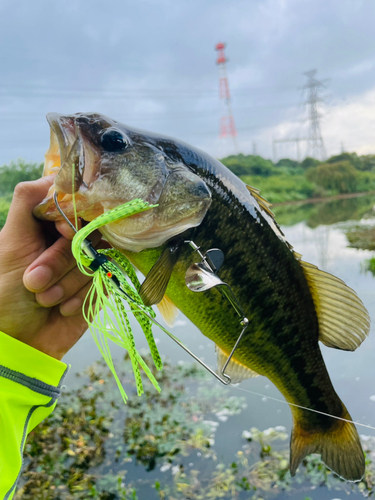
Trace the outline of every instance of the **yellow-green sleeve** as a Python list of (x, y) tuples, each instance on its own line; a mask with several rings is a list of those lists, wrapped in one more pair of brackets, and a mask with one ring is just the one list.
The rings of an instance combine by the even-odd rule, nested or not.
[(61, 384), (68, 369), (67, 365), (5, 334), (0, 331), (0, 500), (9, 500), (13, 497), (22, 468), (24, 446), (28, 433), (53, 411), (60, 393)]

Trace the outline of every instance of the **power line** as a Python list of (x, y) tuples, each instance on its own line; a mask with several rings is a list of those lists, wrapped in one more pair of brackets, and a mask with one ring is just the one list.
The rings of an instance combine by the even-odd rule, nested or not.
[[(127, 121), (143, 119), (150, 119), (154, 118), (158, 119), (162, 118), (179, 117), (184, 116), (182, 117), (191, 116), (194, 120), (198, 116), (212, 116), (212, 113), (219, 113), (216, 107), (215, 109), (210, 109), (199, 111), (191, 111), (164, 112), (144, 113), (124, 116), (124, 120)], [(25, 121), (45, 121), (45, 115), (33, 113), (7, 113), (2, 113), (0, 116), (0, 121), (16, 120)], [(236, 107), (232, 108), (238, 113), (245, 112), (256, 109), (280, 109), (285, 108), (289, 109), (294, 107), (296, 108), (301, 105), (297, 103), (289, 103), (291, 104), (277, 105), (256, 105), (248, 107)]]
[[(75, 94), (79, 98), (91, 94), (90, 97), (101, 96), (105, 95), (109, 96), (122, 98), (125, 96), (132, 97), (142, 95), (146, 97), (181, 98), (211, 97), (216, 99), (216, 92), (208, 89), (200, 89), (196, 88), (184, 89), (174, 87), (158, 88), (117, 88), (105, 89), (83, 88), (73, 88), (59, 87), (47, 85), (33, 84), (24, 85), (20, 84), (0, 84), (0, 93), (8, 95), (40, 97), (40, 93), (44, 96), (59, 96), (70, 97)], [(295, 88), (290, 86), (281, 86), (279, 87), (249, 87), (232, 91), (232, 95), (245, 96), (258, 92), (265, 93), (276, 93), (295, 90)]]
[(277, 157), (276, 150), (277, 144), (282, 143), (288, 143), (293, 142), (296, 144), (297, 156), (297, 161), (300, 162), (300, 141), (305, 141), (308, 139), (306, 138), (300, 138), (296, 137), (298, 138), (280, 139), (274, 139), (273, 142), (273, 159), (274, 163), (276, 163)]

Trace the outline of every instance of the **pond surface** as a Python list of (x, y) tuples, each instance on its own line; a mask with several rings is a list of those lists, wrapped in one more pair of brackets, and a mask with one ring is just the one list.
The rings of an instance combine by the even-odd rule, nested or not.
[[(372, 274), (363, 272), (363, 263), (374, 253), (349, 247), (345, 231), (354, 224), (375, 223), (375, 213), (372, 209), (375, 200), (372, 196), (321, 203), (275, 207), (276, 218), (281, 225), (284, 233), (297, 252), (303, 255), (303, 260), (312, 263), (342, 279), (355, 290), (366, 306), (372, 319), (375, 319), (375, 279)], [(215, 436), (215, 450), (224, 462), (231, 463), (233, 457), (243, 446), (242, 431), (255, 427), (261, 430), (284, 425), (290, 435), (292, 421), (290, 409), (277, 389), (265, 377), (258, 377), (229, 388), (229, 395), (245, 397), (247, 407), (241, 413), (221, 422)], [(372, 328), (370, 335), (356, 352), (347, 352), (321, 347), (325, 361), (335, 389), (347, 407), (354, 421), (375, 426), (375, 333)], [(215, 367), (216, 358), (213, 343), (207, 339), (180, 313), (172, 332), (211, 366)], [(66, 381), (68, 388), (78, 385), (74, 374), (101, 357), (90, 335), (87, 333), (63, 360), (73, 365)], [(172, 363), (191, 362), (190, 357), (162, 332), (154, 329), (161, 355), (170, 359)], [(312, 490), (306, 484), (306, 490), (297, 494), (280, 493), (272, 498), (285, 499), (331, 499), (344, 498), (346, 492), (330, 491), (324, 487)], [(127, 479), (146, 478), (149, 474), (152, 481), (162, 476), (160, 467), (150, 473), (140, 466), (129, 468)], [(146, 346), (143, 334), (133, 323), (138, 347)], [(159, 498), (154, 489), (142, 489), (143, 495), (139, 494), (139, 498)], [(375, 430), (358, 427), (359, 435), (375, 436)], [(114, 348), (113, 353), (120, 364), (123, 354)], [(350, 498), (364, 498), (359, 492), (352, 492)], [(248, 390), (261, 395), (250, 394)], [(250, 498), (241, 495), (237, 498)], [(279, 402), (269, 398), (277, 398)]]

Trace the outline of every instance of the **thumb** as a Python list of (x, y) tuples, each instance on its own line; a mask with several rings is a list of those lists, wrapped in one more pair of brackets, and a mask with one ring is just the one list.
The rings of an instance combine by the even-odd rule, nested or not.
[(17, 228), (17, 232), (22, 238), (35, 233), (39, 225), (32, 213), (35, 206), (43, 200), (46, 196), (50, 187), (53, 183), (55, 175), (49, 175), (34, 181), (22, 182), (15, 187), (13, 199), (8, 214), (7, 220), (5, 225), (3, 231), (7, 233)]

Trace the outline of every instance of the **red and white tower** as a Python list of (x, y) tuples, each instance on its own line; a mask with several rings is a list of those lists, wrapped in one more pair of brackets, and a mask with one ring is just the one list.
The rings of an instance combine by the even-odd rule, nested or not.
[(236, 154), (238, 151), (237, 138), (237, 134), (231, 106), (231, 100), (226, 67), (227, 60), (224, 52), (226, 45), (223, 43), (219, 43), (214, 47), (218, 52), (218, 54), (216, 62), (219, 67), (219, 97), (223, 100), (225, 112), (225, 114), (220, 118), (219, 139), (232, 138)]

